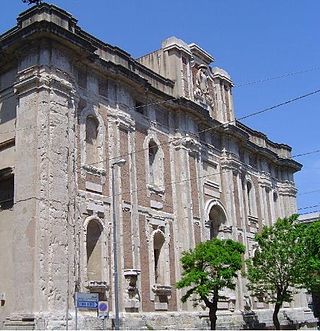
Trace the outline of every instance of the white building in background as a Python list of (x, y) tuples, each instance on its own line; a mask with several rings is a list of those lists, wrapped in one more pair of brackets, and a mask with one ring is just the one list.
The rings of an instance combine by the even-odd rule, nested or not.
[[(296, 191), (293, 175), (302, 166), (292, 159), (290, 146), (272, 142), (264, 135), (235, 120), (231, 78), (223, 69), (212, 67), (213, 57), (196, 44), (188, 44), (174, 37), (165, 40), (159, 50), (137, 59), (117, 47), (104, 43), (81, 29), (71, 15), (59, 8), (43, 3), (19, 14), (17, 26), (0, 36), (0, 322), (0, 328), (75, 328), (74, 295), (76, 291), (99, 293), (100, 299), (109, 301), (111, 317), (114, 316), (112, 164), (123, 158), (127, 162), (121, 167), (114, 165), (118, 257), (121, 326), (125, 328), (166, 328), (186, 327), (203, 328), (207, 326), (207, 311), (181, 302), (182, 293), (174, 287), (181, 274), (179, 259), (183, 251), (192, 248), (198, 243), (216, 236), (240, 241), (247, 246), (247, 258), (254, 248), (254, 235), (264, 225), (270, 225), (277, 218), (296, 213)], [(220, 303), (218, 326), (238, 329), (246, 326), (242, 313), (248, 297), (244, 279), (239, 277), (236, 291), (225, 293), (226, 299)], [(286, 307), (287, 314), (300, 321), (307, 321), (313, 314), (306, 308), (307, 302), (300, 296), (293, 305)], [(102, 328), (95, 311), (79, 310), (78, 315), (80, 328)], [(272, 324), (269, 306), (252, 299), (251, 307), (256, 313), (260, 323)]]

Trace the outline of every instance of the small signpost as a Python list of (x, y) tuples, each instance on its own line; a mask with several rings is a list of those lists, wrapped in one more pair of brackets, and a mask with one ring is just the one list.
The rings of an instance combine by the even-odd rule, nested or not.
[(106, 301), (99, 301), (98, 306), (98, 314), (99, 318), (108, 318), (109, 311), (108, 302)]
[(99, 301), (98, 306), (98, 317), (103, 320), (103, 330), (105, 330), (105, 319), (109, 318), (109, 311), (108, 302), (106, 301)]
[(75, 320), (76, 324), (75, 328), (77, 331), (77, 316), (78, 308), (89, 309), (93, 309), (97, 310), (98, 308), (98, 303), (99, 297), (98, 293), (90, 293), (76, 292), (75, 295), (75, 305), (76, 311), (75, 309), (76, 316)]

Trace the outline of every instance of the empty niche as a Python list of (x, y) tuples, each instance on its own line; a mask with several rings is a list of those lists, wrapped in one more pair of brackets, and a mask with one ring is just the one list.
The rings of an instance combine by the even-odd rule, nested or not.
[(87, 264), (87, 275), (88, 281), (100, 281), (102, 278), (102, 267), (101, 269), (102, 255), (101, 253), (102, 251), (101, 243), (102, 239), (102, 227), (100, 223), (95, 220), (91, 220), (87, 227), (86, 242)]
[(86, 117), (86, 163), (89, 164), (93, 164), (99, 162), (98, 138), (98, 132), (99, 122), (94, 116), (90, 115)]

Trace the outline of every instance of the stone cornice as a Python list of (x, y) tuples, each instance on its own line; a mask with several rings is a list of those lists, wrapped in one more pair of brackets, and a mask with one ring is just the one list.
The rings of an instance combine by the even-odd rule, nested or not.
[(294, 185), (294, 183), (288, 182), (284, 182), (286, 183), (282, 183), (278, 184), (278, 190), (279, 194), (283, 195), (287, 195), (295, 197), (298, 191)]
[[(134, 75), (139, 79), (150, 81), (154, 80), (172, 90), (174, 85), (174, 82), (152, 71), (135, 60), (127, 53), (117, 47), (109, 45), (88, 34), (76, 25), (76, 20), (67, 13), (57, 7), (45, 4), (42, 4), (20, 15), (18, 21), (18, 26), (11, 30), (0, 36), (0, 53), (2, 53), (0, 63), (6, 59), (11, 60), (10, 52), (11, 53), (33, 40), (38, 40), (44, 37), (55, 39), (66, 45), (75, 51), (81, 52), (82, 56), (86, 54), (87, 59), (92, 63), (96, 61), (101, 61), (116, 65), (119, 71), (129, 72)], [(62, 26), (58, 25), (52, 17), (56, 15), (61, 16)], [(106, 57), (102, 57), (96, 54), (105, 53)], [(68, 22), (63, 25), (63, 21)]]
[(109, 108), (108, 109), (108, 115), (110, 119), (110, 122), (112, 122), (116, 124), (120, 129), (123, 129), (127, 131), (135, 131), (135, 122), (129, 115), (124, 112), (117, 109), (116, 110)]
[(201, 143), (196, 139), (187, 135), (188, 136), (183, 136), (179, 138), (174, 138), (172, 142), (173, 142), (173, 145), (177, 148), (184, 148), (189, 151), (198, 154), (201, 152)]
[(45, 68), (40, 66), (36, 66), (27, 69), (19, 73), (16, 83), (14, 85), (14, 94), (20, 94), (29, 92), (35, 89), (40, 89), (42, 88), (47, 89), (51, 89), (60, 91), (61, 93), (65, 93), (69, 94), (74, 92), (74, 85), (72, 81), (70, 81), (69, 76), (67, 76), (63, 73), (59, 74), (59, 72), (55, 71), (49, 71)]
[(223, 157), (221, 160), (220, 167), (221, 165), (221, 170), (230, 170), (238, 172), (242, 172), (243, 168), (242, 163), (238, 160), (235, 158), (228, 158)]
[[(267, 139), (265, 135), (256, 131), (252, 130), (244, 125), (237, 121), (233, 124), (223, 124), (215, 120), (210, 117), (208, 111), (194, 102), (190, 100), (184, 98), (180, 98), (173, 102), (178, 105), (184, 110), (189, 112), (198, 117), (198, 118), (202, 123), (206, 123), (210, 127), (212, 127), (212, 131), (217, 131), (223, 134), (231, 135), (232, 136), (243, 142), (243, 143), (249, 151), (259, 154), (259, 156), (266, 158), (274, 163), (279, 166), (285, 166), (292, 169), (294, 171), (298, 171), (302, 169), (302, 165), (290, 158), (284, 158), (279, 156), (281, 149), (287, 149), (289, 152), (291, 149), (288, 145), (275, 143)], [(272, 150), (266, 147), (260, 146), (248, 140), (253, 133), (259, 134), (265, 138), (267, 143), (273, 147), (279, 149), (279, 154), (276, 153)]]
[(267, 188), (271, 190), (272, 188), (272, 183), (271, 178), (270, 178), (263, 176), (261, 178), (260, 176), (258, 182), (260, 186), (260, 187), (265, 188)]
[[(301, 170), (302, 166), (301, 164), (290, 158), (285, 158), (281, 157), (276, 153), (270, 149), (258, 145), (248, 140), (250, 135), (245, 130), (240, 127), (232, 125), (226, 125), (225, 128), (225, 132), (237, 138), (242, 140), (245, 144), (246, 148), (250, 151), (259, 155), (259, 156), (269, 160), (279, 166), (285, 166), (292, 169), (292, 170), (297, 171)], [(286, 145), (273, 143), (268, 140), (271, 143), (275, 145), (280, 149), (284, 147), (291, 148)], [(279, 149), (279, 153), (281, 152)]]

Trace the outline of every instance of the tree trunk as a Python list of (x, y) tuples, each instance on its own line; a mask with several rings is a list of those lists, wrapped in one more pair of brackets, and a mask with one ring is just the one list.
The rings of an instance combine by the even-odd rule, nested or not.
[(209, 313), (210, 325), (210, 329), (212, 330), (216, 330), (216, 320), (217, 322), (216, 310), (212, 309), (214, 308), (209, 308)]
[(211, 304), (210, 303), (209, 312), (210, 324), (211, 330), (216, 330), (217, 314), (216, 316), (218, 305), (218, 294), (217, 292), (214, 296), (214, 297)]
[(275, 327), (276, 330), (280, 330), (280, 323), (278, 318), (278, 314), (281, 307), (281, 303), (276, 302), (273, 314), (273, 323)]
[(218, 297), (219, 296), (215, 295), (211, 303), (207, 297), (202, 297), (202, 299), (205, 303), (207, 307), (208, 308), (209, 308), (210, 329), (213, 330), (217, 329), (216, 328), (216, 326), (217, 316), (216, 316), (218, 305)]

